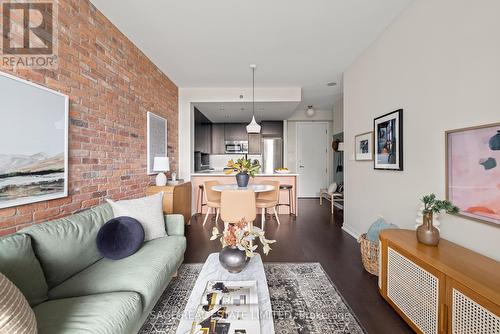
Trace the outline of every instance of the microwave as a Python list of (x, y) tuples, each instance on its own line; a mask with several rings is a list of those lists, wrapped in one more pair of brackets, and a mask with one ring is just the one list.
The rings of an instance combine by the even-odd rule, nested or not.
[(225, 141), (225, 153), (228, 154), (243, 154), (248, 153), (248, 141)]

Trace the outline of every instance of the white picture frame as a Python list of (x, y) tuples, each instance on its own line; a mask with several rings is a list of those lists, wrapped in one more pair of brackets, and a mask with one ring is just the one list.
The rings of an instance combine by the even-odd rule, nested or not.
[(374, 147), (373, 142), (374, 138), (373, 135), (373, 131), (363, 133), (355, 136), (355, 161), (372, 161), (374, 156), (373, 147)]
[(159, 174), (153, 170), (154, 162), (154, 157), (167, 157), (168, 151), (168, 124), (166, 119), (151, 112), (147, 112), (147, 174), (152, 175)]
[(69, 115), (69, 97), (56, 91), (0, 71), (0, 101), (2, 101), (2, 121), (0, 125), (0, 183), (0, 208), (12, 207), (67, 197), (68, 193), (68, 137)]

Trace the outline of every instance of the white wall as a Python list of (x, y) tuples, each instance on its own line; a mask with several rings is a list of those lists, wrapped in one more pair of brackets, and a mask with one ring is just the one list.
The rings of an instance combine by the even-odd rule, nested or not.
[[(414, 2), (381, 36), (378, 40), (359, 57), (344, 74), (344, 129), (346, 144), (345, 192), (346, 197), (345, 228), (355, 234), (366, 231), (379, 214), (401, 227), (409, 228), (413, 227), (419, 203), (418, 198), (424, 194), (434, 192), (441, 197), (445, 196), (444, 130), (500, 122), (500, 0), (420, 0)], [(372, 130), (373, 118), (399, 108), (404, 108), (404, 172), (374, 171), (371, 162), (356, 162), (352, 160), (354, 135)], [(440, 217), (442, 237), (500, 261), (500, 227), (452, 216)]]
[[(179, 90), (179, 170), (178, 174), (180, 178), (189, 180), (191, 172), (194, 170), (193, 158), (194, 146), (194, 112), (192, 104), (198, 102), (251, 102), (252, 93), (252, 88), (181, 88)], [(255, 88), (256, 102), (301, 102), (301, 88), (292, 87), (276, 88)], [(244, 98), (240, 99), (241, 94)]]
[(344, 124), (344, 101), (342, 96), (341, 98), (336, 101), (333, 106), (333, 135), (343, 132)]

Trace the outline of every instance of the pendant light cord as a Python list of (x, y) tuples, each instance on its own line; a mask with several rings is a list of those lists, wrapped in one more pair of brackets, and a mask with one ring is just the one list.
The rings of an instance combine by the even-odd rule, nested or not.
[(253, 76), (252, 82), (253, 90), (253, 102), (252, 106), (253, 112), (253, 118), (255, 118), (255, 69), (253, 66), (252, 70)]

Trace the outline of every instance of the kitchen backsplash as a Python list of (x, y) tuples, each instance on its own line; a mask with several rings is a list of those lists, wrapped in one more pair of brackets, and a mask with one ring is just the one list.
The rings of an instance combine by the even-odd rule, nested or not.
[[(228, 161), (231, 159), (235, 160), (240, 158), (243, 157), (243, 154), (231, 154), (229, 155), (210, 155), (210, 168), (217, 170), (221, 170), (225, 167), (226, 167)], [(262, 164), (262, 156), (260, 155), (248, 155), (248, 158), (253, 160), (256, 159)]]

